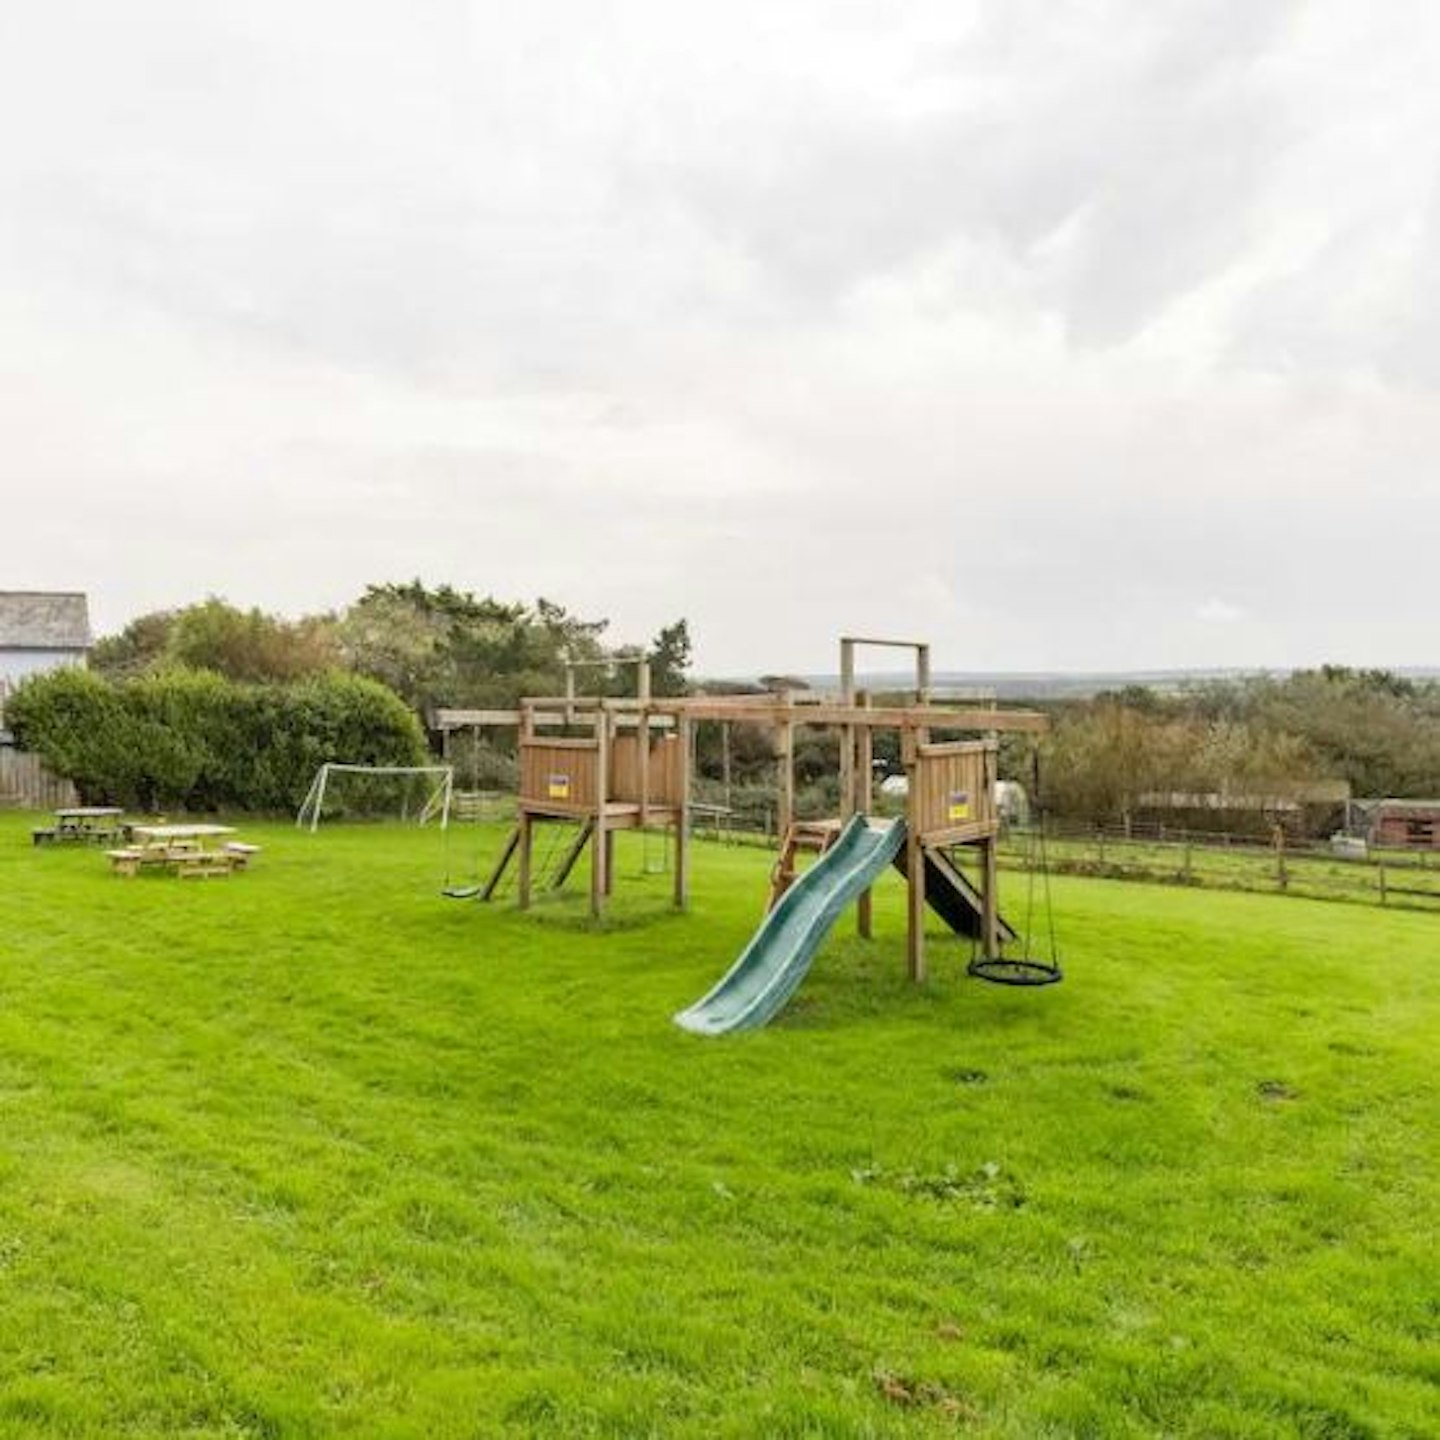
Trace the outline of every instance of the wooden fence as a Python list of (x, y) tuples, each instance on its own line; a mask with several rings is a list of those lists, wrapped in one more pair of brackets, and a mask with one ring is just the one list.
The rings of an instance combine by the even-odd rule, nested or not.
[[(1173, 828), (1145, 837), (1106, 827), (1046, 826), (1045, 860), (1053, 872), (1217, 889), (1263, 891), (1307, 897), (1440, 911), (1440, 860), (1432, 850), (1370, 849), (1360, 856), (1337, 853), (1326, 843), (1296, 841), (1279, 835), (1269, 844), (1251, 837), (1183, 831)], [(1036, 862), (1035, 836), (1022, 830), (1002, 836), (1001, 863), (1024, 868)]]
[(70, 781), (55, 777), (46, 768), (38, 756), (0, 745), (0, 808), (8, 807), (47, 810), (76, 805), (78, 801), (74, 787)]

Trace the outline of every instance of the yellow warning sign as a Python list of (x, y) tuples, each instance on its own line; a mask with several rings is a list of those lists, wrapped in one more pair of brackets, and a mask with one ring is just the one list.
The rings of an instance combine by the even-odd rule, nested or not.
[(971, 818), (970, 795), (968, 791), (958, 791), (949, 793), (948, 818), (952, 821), (964, 821)]
[(547, 787), (547, 798), (554, 800), (568, 800), (570, 796), (570, 778), (568, 774), (553, 773), (548, 776)]

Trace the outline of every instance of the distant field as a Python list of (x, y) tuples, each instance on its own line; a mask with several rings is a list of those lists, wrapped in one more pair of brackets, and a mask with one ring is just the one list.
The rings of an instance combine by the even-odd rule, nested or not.
[[(1315, 845), (1281, 851), (1254, 840), (1219, 844), (1217, 836), (1159, 841), (1102, 835), (1072, 834), (1046, 841), (1045, 853), (1049, 866), (1057, 872), (1217, 889), (1242, 890), (1421, 910), (1440, 915), (1440, 857), (1428, 851), (1372, 851), (1365, 860), (1342, 859)], [(1022, 865), (1038, 853), (1027, 836), (1020, 831), (1001, 845), (1001, 864)]]
[[(697, 846), (693, 913), (676, 917), (638, 839), (622, 845), (615, 914), (596, 928), (578, 900), (549, 900), (532, 915), (438, 898), (446, 861), (439, 835), (384, 825), (321, 831), (245, 826), (266, 849), (253, 872), (226, 880), (112, 879), (100, 853), (30, 848), (27, 816), (0, 815), (0, 1436), (1041, 1436), (1432, 1437), (1440, 1433), (1440, 1170), (1440, 919), (1428, 914), (1062, 877), (1053, 882), (1066, 983), (1026, 993), (964, 979), (965, 950), (934, 935), (930, 985), (905, 984), (899, 880), (879, 892), (874, 943), (842, 924), (782, 1023), (756, 1035), (703, 1042), (668, 1021), (718, 976), (758, 918), (770, 855), (747, 847)], [(461, 827), (449, 845), (456, 877), (499, 844), (501, 829)]]

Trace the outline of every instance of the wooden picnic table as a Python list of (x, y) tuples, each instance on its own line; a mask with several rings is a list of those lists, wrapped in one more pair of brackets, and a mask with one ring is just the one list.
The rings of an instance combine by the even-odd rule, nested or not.
[(132, 838), (146, 844), (170, 844), (201, 841), (236, 834), (234, 827), (209, 823), (173, 823), (136, 825), (131, 827)]
[(52, 826), (35, 828), (32, 832), (32, 843), (36, 845), (44, 843), (100, 843), (115, 839), (123, 831), (119, 818), (123, 813), (121, 807), (101, 806), (59, 807), (54, 812), (55, 822)]
[(245, 867), (260, 847), (231, 841), (214, 849), (207, 842), (236, 834), (234, 827), (208, 823), (135, 825), (131, 827), (131, 845), (108, 853), (115, 874), (133, 876), (146, 866), (161, 867), (173, 874), (195, 877), (226, 876)]

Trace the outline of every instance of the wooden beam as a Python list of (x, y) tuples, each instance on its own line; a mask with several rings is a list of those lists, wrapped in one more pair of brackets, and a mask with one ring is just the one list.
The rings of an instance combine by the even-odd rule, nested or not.
[(434, 727), (442, 732), (471, 727), (510, 727), (519, 725), (522, 713), (518, 710), (488, 709), (477, 710), (442, 708), (436, 710), (434, 716)]
[(873, 729), (899, 730), (920, 728), (1041, 733), (1049, 728), (1048, 718), (1040, 712), (1018, 710), (958, 709), (920, 706), (863, 708), (838, 704), (799, 706), (743, 697), (722, 701), (712, 698), (666, 702), (667, 708), (695, 719), (729, 720), (765, 724), (860, 725)]
[(495, 893), (507, 868), (520, 844), (521, 838), (521, 827), (518, 823), (516, 828), (512, 831), (480, 893), (480, 900), (485, 901), (491, 900)]
[(529, 910), (531, 900), (534, 821), (530, 815), (522, 811), (518, 819), (519, 848), (517, 886), (517, 903), (519, 910)]
[(553, 890), (562, 889), (593, 833), (593, 822), (587, 818), (582, 824), (575, 838), (561, 857), (560, 862), (551, 879), (549, 888)]
[(859, 646), (917, 650), (928, 647), (925, 642), (896, 639), (855, 636), (841, 637), (842, 648), (847, 645), (852, 647)]

